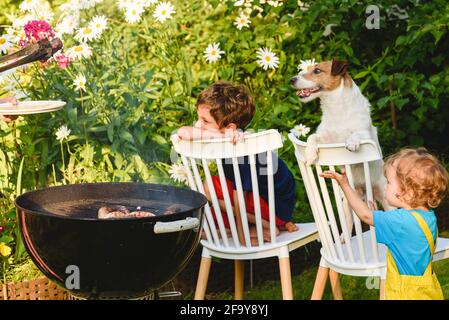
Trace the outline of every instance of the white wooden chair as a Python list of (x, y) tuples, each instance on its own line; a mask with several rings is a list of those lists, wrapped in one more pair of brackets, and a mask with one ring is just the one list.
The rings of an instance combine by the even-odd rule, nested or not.
[[(195, 141), (174, 141), (174, 149), (180, 155), (188, 176), (188, 181), (191, 188), (205, 194), (204, 183), (208, 188), (211, 199), (211, 204), (216, 214), (216, 224), (213, 218), (210, 205), (206, 204), (203, 225), (203, 230), (206, 237), (201, 243), (203, 247), (202, 256), (195, 295), (195, 299), (204, 299), (211, 263), (211, 256), (235, 260), (235, 299), (243, 299), (244, 277), (244, 267), (243, 260), (258, 259), (277, 256), (279, 260), (283, 299), (293, 299), (292, 291), (289, 252), (318, 238), (317, 228), (314, 222), (298, 224), (298, 231), (294, 232), (281, 231), (279, 235), (275, 236), (274, 188), (272, 154), (283, 146), (281, 136), (276, 130), (268, 130), (263, 132), (255, 133), (245, 136), (245, 141), (232, 144), (229, 139), (219, 139)], [(258, 246), (251, 245), (249, 229), (238, 162), (248, 155), (251, 171), (251, 177), (253, 188)], [(259, 201), (259, 185), (257, 180), (256, 155), (260, 156), (265, 154), (267, 159), (266, 170), (269, 194), (268, 204), (269, 210), (271, 242), (264, 242)], [(226, 232), (219, 204), (211, 177), (211, 172), (209, 166), (215, 163), (223, 192), (227, 217), (229, 221), (230, 231)], [(232, 165), (235, 177), (238, 200), (232, 206), (227, 188), (223, 166), (224, 161)], [(236, 220), (240, 214), (245, 246), (240, 243)]]
[[(333, 294), (335, 299), (342, 299), (341, 291), (338, 274), (356, 276), (380, 278), (380, 298), (383, 299), (384, 282), (386, 274), (386, 256), (387, 248), (382, 244), (377, 243), (374, 228), (370, 226), (367, 231), (363, 231), (361, 221), (357, 216), (348, 206), (343, 193), (335, 180), (327, 181), (318, 175), (326, 169), (335, 170), (336, 166), (345, 167), (350, 184), (354, 186), (351, 168), (353, 164), (362, 164), (365, 179), (366, 195), (367, 201), (373, 201), (373, 196), (368, 162), (379, 160), (381, 156), (374, 142), (369, 140), (363, 141), (358, 152), (351, 152), (346, 149), (344, 144), (326, 144), (318, 145), (319, 151), (318, 159), (313, 166), (306, 166), (305, 151), (307, 144), (290, 133), (289, 138), (295, 146), (295, 153), (315, 221), (317, 225), (322, 246), (321, 253), (321, 259), (311, 299), (321, 299), (329, 276)], [(449, 258), (449, 238), (438, 238), (434, 261)], [(352, 217), (355, 234), (352, 229), (352, 223), (348, 223), (348, 217)]]

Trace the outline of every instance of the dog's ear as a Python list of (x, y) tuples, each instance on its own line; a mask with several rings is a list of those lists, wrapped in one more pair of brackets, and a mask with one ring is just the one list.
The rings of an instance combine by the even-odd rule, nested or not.
[(345, 61), (333, 60), (332, 61), (331, 74), (332, 76), (343, 75), (347, 70), (349, 66), (349, 63)]

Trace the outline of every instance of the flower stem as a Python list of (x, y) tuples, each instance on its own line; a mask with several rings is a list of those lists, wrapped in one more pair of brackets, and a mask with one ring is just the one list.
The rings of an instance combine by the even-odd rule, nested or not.
[(84, 119), (83, 120), (84, 133), (86, 142), (86, 145), (89, 145), (87, 135), (87, 131), (86, 127), (87, 115), (84, 106), (84, 102), (83, 97), (82, 90), (80, 90), (81, 102), (81, 107), (83, 114)]
[(63, 166), (62, 170), (63, 178), (63, 182), (64, 186), (66, 184), (65, 177), (65, 161), (63, 148), (63, 144), (62, 140), (60, 141), (61, 151)]

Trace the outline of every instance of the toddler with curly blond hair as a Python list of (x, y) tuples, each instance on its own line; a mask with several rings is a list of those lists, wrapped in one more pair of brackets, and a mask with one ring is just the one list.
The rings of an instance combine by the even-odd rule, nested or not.
[(333, 171), (326, 171), (321, 174), (322, 177), (335, 179), (339, 184), (352, 208), (362, 221), (374, 227), (377, 241), (386, 245), (389, 250), (387, 257), (387, 274), (385, 286), (385, 298), (390, 299), (443, 299), (441, 288), (435, 275), (432, 271), (432, 261), (435, 250), (437, 235), (437, 222), (433, 209), (437, 207), (445, 197), (448, 188), (449, 174), (434, 155), (430, 154), (425, 148), (412, 149), (406, 148), (387, 158), (384, 167), (384, 171), (387, 181), (385, 196), (388, 203), (398, 209), (388, 211), (372, 210), (351, 187), (345, 173), (339, 174)]

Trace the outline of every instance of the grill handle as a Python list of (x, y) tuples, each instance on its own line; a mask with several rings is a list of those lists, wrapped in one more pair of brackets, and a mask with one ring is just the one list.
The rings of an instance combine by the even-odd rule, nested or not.
[(192, 229), (198, 228), (200, 224), (200, 222), (198, 218), (187, 217), (186, 219), (169, 222), (157, 222), (154, 226), (154, 234), (168, 233), (177, 232)]

